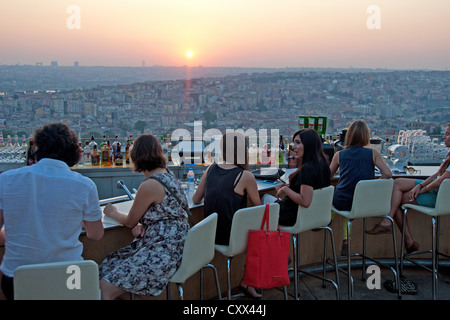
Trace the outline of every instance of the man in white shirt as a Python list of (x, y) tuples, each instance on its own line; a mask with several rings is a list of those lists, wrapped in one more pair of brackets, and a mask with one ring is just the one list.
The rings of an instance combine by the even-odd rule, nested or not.
[(7, 299), (13, 299), (13, 276), (15, 269), (21, 265), (61, 261), (83, 260), (82, 255), (83, 245), (78, 239), (83, 227), (88, 238), (97, 240), (103, 237), (102, 213), (100, 208), (96, 186), (91, 179), (69, 169), (80, 160), (82, 150), (78, 146), (78, 137), (67, 125), (60, 123), (50, 123), (36, 130), (33, 139), (37, 163), (20, 169), (10, 170), (0, 174), (0, 229), (5, 225), (5, 252), (0, 269), (3, 274), (1, 285)]

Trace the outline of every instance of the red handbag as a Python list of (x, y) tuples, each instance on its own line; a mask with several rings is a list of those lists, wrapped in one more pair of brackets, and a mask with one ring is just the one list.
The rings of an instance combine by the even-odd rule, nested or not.
[[(289, 253), (290, 233), (279, 230), (275, 231), (270, 231), (269, 226), (269, 204), (266, 204), (265, 212), (260, 230), (249, 230), (245, 271), (243, 281), (247, 285), (257, 288), (265, 289), (289, 285), (290, 281), (288, 273), (288, 261)], [(267, 226), (264, 231), (264, 224)]]

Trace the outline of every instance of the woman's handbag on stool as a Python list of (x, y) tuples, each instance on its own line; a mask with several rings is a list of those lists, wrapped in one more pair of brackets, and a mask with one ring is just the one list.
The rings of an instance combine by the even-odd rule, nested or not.
[[(290, 283), (288, 272), (289, 246), (290, 236), (289, 232), (284, 232), (278, 229), (277, 231), (270, 231), (269, 226), (269, 204), (266, 204), (265, 212), (260, 230), (249, 230), (245, 271), (243, 281), (247, 285), (257, 288), (266, 289), (289, 285)], [(264, 231), (264, 224), (267, 226)]]

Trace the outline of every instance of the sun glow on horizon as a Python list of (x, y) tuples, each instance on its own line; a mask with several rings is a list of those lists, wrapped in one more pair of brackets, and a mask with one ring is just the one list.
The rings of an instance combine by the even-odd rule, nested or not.
[[(281, 1), (275, 2), (266, 0), (222, 1), (194, 0), (152, 1), (130, 0), (125, 2), (101, 0), (75, 0), (78, 11), (68, 11), (70, 2), (49, 0), (23, 0), (19, 1), (4, 1), (0, 6), (0, 35), (2, 39), (0, 64), (33, 64), (41, 62), (48, 66), (51, 61), (58, 61), (59, 65), (73, 65), (75, 60), (84, 66), (94, 65), (137, 66), (144, 60), (150, 65), (194, 65), (232, 67), (329, 67), (418, 68), (445, 69), (449, 67), (450, 42), (445, 41), (450, 30), (450, 0), (399, 0), (395, 1), (381, 0), (376, 3), (380, 10), (380, 29), (368, 29), (367, 22), (372, 16), (366, 10), (373, 2), (367, 0)], [(409, 14), (404, 14), (406, 7)]]

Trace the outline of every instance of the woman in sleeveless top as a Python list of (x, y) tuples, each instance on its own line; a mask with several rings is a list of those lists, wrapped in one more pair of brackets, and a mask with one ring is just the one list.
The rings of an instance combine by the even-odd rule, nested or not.
[(177, 200), (157, 179), (163, 181), (171, 191), (183, 201), (187, 202), (186, 196), (175, 176), (166, 169), (166, 161), (158, 141), (153, 135), (147, 134), (139, 136), (136, 140), (130, 155), (136, 172), (143, 172), (146, 178), (140, 185), (129, 214), (119, 213), (114, 205), (108, 204), (104, 210), (105, 215), (113, 218), (123, 225), (133, 229), (133, 235), (138, 238), (129, 246), (119, 249), (105, 258), (99, 267), (102, 299), (112, 299), (123, 297), (130, 292), (138, 294), (155, 296), (160, 294), (166, 287), (169, 280), (175, 273), (180, 265), (184, 247), (184, 242), (189, 230), (188, 216)]
[[(338, 152), (334, 155), (330, 165), (331, 177), (333, 177), (339, 168), (339, 174), (340, 176), (333, 197), (333, 204), (336, 209), (350, 211), (352, 206), (354, 191), (357, 183), (362, 180), (369, 180), (375, 178), (375, 166), (378, 167), (382, 174), (381, 178), (388, 179), (392, 177), (392, 173), (379, 152), (365, 147), (370, 144), (370, 132), (366, 123), (361, 120), (357, 120), (351, 123), (346, 134), (344, 150)], [(347, 239), (347, 223), (348, 219), (343, 218), (343, 235), (342, 254), (346, 253)]]
[[(217, 211), (218, 216), (218, 220), (216, 236), (216, 244), (228, 245), (232, 221), (234, 213), (239, 209), (247, 207), (248, 199), (253, 206), (261, 204), (255, 177), (252, 173), (248, 171), (248, 143), (244, 134), (237, 132), (228, 132), (223, 135), (220, 143), (222, 154), (224, 161), (219, 164), (214, 163), (206, 170), (193, 197), (193, 204), (199, 204), (204, 198), (204, 214), (207, 216)], [(241, 282), (240, 287), (248, 294), (256, 298), (260, 296), (254, 289)]]
[[(400, 230), (403, 230), (403, 211), (400, 205), (407, 203), (431, 207), (435, 207), (437, 192), (442, 181), (450, 178), (450, 152), (449, 152), (437, 172), (424, 180), (405, 178), (398, 178), (394, 180), (394, 185), (391, 203), (391, 209), (389, 216), (393, 218)], [(405, 222), (405, 235), (404, 239), (406, 252), (410, 253), (418, 250), (420, 246), (412, 237), (407, 221)], [(374, 235), (391, 233), (392, 229), (386, 218), (373, 228), (367, 232)], [(447, 123), (443, 138), (446, 148), (450, 148), (450, 123)]]

